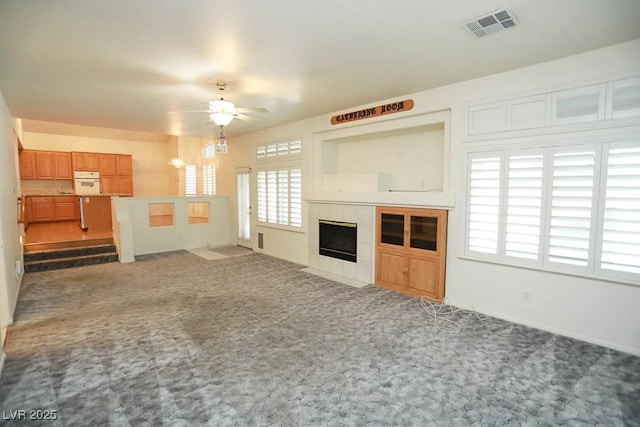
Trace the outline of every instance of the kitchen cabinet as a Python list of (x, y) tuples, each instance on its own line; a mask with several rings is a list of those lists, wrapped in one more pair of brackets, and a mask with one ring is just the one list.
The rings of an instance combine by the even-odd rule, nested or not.
[(419, 296), (438, 301), (444, 298), (446, 246), (447, 211), (427, 209), (386, 207), (377, 207), (376, 212), (377, 221), (376, 240), (376, 285), (413, 296)]
[(132, 162), (132, 156), (121, 154), (100, 154), (100, 174), (102, 194), (114, 195), (133, 196)]
[(55, 165), (55, 178), (60, 180), (64, 179), (73, 180), (73, 175), (71, 163), (71, 154), (68, 152), (52, 152), (54, 167)]
[(119, 154), (116, 156), (117, 168), (117, 173), (120, 175), (132, 175), (133, 171), (132, 156), (128, 155)]
[(21, 179), (58, 180), (72, 180), (71, 161), (70, 153), (66, 152), (31, 150), (23, 150), (20, 155), (20, 173)]
[(53, 197), (31, 197), (31, 213), (32, 217), (30, 222), (38, 222), (55, 221), (55, 212), (53, 202)]
[(98, 158), (99, 160), (99, 171), (101, 176), (106, 175), (117, 175), (117, 171), (116, 154), (99, 154)]
[(35, 151), (31, 150), (22, 150), (19, 156), (19, 160), (20, 176), (21, 179), (37, 179), (35, 153)]
[(54, 213), (56, 221), (73, 220), (79, 219), (79, 210), (78, 205), (77, 198), (73, 196), (58, 196), (54, 198)]
[(79, 152), (71, 152), (72, 161), (72, 165), (73, 171), (99, 171), (99, 153)]
[(26, 207), (25, 211), (27, 223), (36, 222), (48, 222), (74, 220), (79, 219), (79, 208), (76, 196), (26, 196)]
[(36, 165), (37, 179), (54, 179), (54, 165), (51, 152), (41, 151), (36, 151)]

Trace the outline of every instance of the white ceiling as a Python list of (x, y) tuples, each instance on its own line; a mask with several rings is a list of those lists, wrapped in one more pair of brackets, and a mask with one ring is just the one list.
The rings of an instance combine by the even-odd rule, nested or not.
[[(376, 0), (268, 1), (244, 0), (0, 0), (0, 88), (13, 117), (175, 135), (212, 136), (216, 128), (205, 126), (206, 114), (167, 113), (172, 111), (204, 109), (206, 101), (220, 97), (214, 82), (222, 79), (231, 83), (224, 97), (241, 107), (266, 107), (271, 113), (258, 115), (260, 121), (248, 123), (234, 120), (225, 130), (231, 136), (452, 83), (501, 72), (634, 39), (640, 38), (640, 0)], [(505, 7), (512, 9), (522, 25), (476, 40), (463, 30), (459, 23)]]

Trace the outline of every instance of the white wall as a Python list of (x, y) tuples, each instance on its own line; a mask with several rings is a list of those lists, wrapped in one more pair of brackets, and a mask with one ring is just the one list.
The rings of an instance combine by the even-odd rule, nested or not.
[[(472, 306), (485, 313), (640, 355), (640, 287), (467, 260), (461, 258), (463, 187), (462, 181), (463, 111), (465, 104), (480, 100), (526, 94), (551, 87), (577, 85), (584, 81), (640, 72), (640, 39), (614, 46), (513, 71), (403, 96), (414, 100), (415, 105), (410, 115), (451, 110), (450, 151), (443, 156), (452, 160), (444, 167), (445, 175), (444, 180), (450, 182), (450, 191), (457, 193), (456, 207), (449, 214), (446, 294), (452, 304), (463, 307)], [(230, 127), (228, 134), (230, 152), (219, 170), (219, 180), (230, 195), (234, 192), (233, 170), (235, 166), (255, 165), (255, 145), (302, 137), (305, 156), (304, 180), (307, 192), (312, 173), (310, 155), (313, 151), (313, 135), (337, 128), (329, 125), (332, 113), (326, 115), (234, 138)], [(256, 231), (265, 233), (265, 253), (308, 265), (308, 233), (296, 233), (272, 228), (254, 227), (254, 240)], [(393, 116), (367, 120), (367, 123), (382, 123), (382, 131), (393, 129)], [(525, 304), (522, 300), (522, 291), (531, 289), (531, 302)], [(362, 126), (359, 122), (339, 126), (343, 128)], [(348, 110), (365, 108), (370, 105), (354, 106)], [(231, 208), (235, 210), (235, 201), (231, 200)], [(388, 100), (382, 100), (371, 105), (378, 105)]]
[(13, 320), (14, 311), (18, 296), (19, 288), (22, 277), (21, 270), (16, 274), (15, 263), (19, 262), (22, 266), (21, 228), (17, 221), (18, 216), (17, 199), (20, 193), (18, 174), (18, 154), (17, 137), (14, 125), (14, 121), (11, 116), (1, 93), (0, 95), (0, 184), (0, 223), (0, 326), (4, 342), (5, 329)]
[[(221, 246), (229, 244), (228, 198), (219, 196), (207, 197), (155, 197), (151, 198), (129, 197), (112, 197), (112, 204), (115, 208), (116, 217), (111, 218), (114, 222), (114, 231), (119, 250), (123, 251), (132, 256), (185, 249), (203, 248), (209, 246)], [(189, 224), (190, 203), (209, 203), (209, 219), (207, 223)], [(150, 227), (149, 215), (168, 215), (172, 215), (173, 225)], [(125, 226), (116, 223), (127, 222)], [(131, 232), (130, 237), (124, 234)], [(126, 262), (134, 261), (127, 258)], [(128, 244), (134, 247), (125, 247)]]

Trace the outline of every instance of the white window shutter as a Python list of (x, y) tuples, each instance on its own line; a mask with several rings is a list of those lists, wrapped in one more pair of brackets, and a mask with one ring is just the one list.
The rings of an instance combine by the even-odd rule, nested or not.
[(532, 155), (512, 155), (508, 159), (507, 202), (505, 248), (505, 256), (534, 260), (539, 259), (540, 241), (543, 180), (543, 157), (541, 153)]
[(196, 165), (185, 165), (185, 195), (189, 196), (193, 196), (197, 195), (196, 171)]
[(501, 157), (474, 157), (470, 159), (469, 172), (468, 207), (467, 234), (467, 250), (487, 254), (497, 254), (498, 250), (500, 207)]
[(202, 170), (203, 195), (216, 195), (216, 171), (214, 163), (205, 163)]
[(620, 148), (611, 148), (608, 153), (606, 181), (606, 190), (600, 265), (600, 269), (621, 272), (640, 274), (640, 146)]
[(258, 221), (265, 222), (267, 221), (267, 188), (266, 171), (258, 171), (256, 175), (257, 177), (257, 194), (258, 216)]
[(590, 246), (594, 195), (595, 149), (584, 149), (572, 152), (554, 152), (552, 160), (552, 172), (550, 222), (548, 244), (548, 262), (569, 265), (582, 268), (586, 270), (590, 264)]
[(300, 227), (302, 226), (302, 169), (290, 169), (289, 174), (290, 207), (290, 225)]
[(272, 223), (277, 223), (278, 212), (277, 208), (278, 198), (278, 190), (277, 171), (268, 171), (267, 174), (267, 222)]

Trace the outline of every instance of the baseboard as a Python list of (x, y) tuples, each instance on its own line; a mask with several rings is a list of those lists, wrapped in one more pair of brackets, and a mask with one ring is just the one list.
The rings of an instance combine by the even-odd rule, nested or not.
[[(629, 354), (636, 356), (640, 356), (640, 348), (626, 346), (604, 340), (596, 339), (592, 337), (579, 334), (569, 331), (521, 319), (489, 311), (484, 311), (478, 310), (479, 313), (504, 320), (509, 322), (526, 326), (559, 335), (575, 339)], [(465, 309), (467, 307), (458, 305), (454, 302), (448, 300), (446, 303), (456, 307)]]
[(6, 354), (3, 352), (0, 358), (0, 377), (1, 379), (3, 369), (5, 362), (6, 358)]

